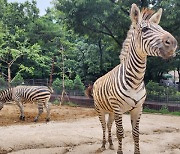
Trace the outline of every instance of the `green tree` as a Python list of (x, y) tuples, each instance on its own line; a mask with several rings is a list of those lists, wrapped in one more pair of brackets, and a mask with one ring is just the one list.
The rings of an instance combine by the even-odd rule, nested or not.
[[(77, 1), (73, 1), (59, 0), (54, 2), (57, 9), (58, 10), (63, 13), (64, 17), (65, 20), (69, 27), (73, 28), (75, 31), (81, 34), (87, 34), (91, 36), (92, 37), (95, 35), (105, 35), (112, 38), (119, 46), (121, 46), (123, 39), (122, 34), (126, 33), (128, 29), (127, 25), (131, 24), (130, 23), (128, 19), (128, 12), (126, 6), (120, 4), (123, 2), (119, 1), (118, 3), (113, 2), (109, 0), (95, 0), (97, 1), (91, 0), (87, 1), (85, 0)], [(122, 28), (117, 28), (120, 27)]]
[(10, 34), (8, 30), (5, 32), (1, 41), (2, 41), (0, 45), (0, 61), (6, 64), (7, 68), (8, 80), (9, 87), (10, 86), (11, 80), (11, 68), (15, 61), (21, 56), (22, 56), (25, 51), (26, 40), (25, 39), (23, 36), (23, 30), (21, 30), (17, 27), (15, 27), (15, 31), (14, 35)]
[(24, 80), (20, 73), (17, 73), (16, 75), (11, 82), (11, 85), (14, 86), (20, 85), (23, 84)]
[(25, 1), (27, 2), (21, 3), (15, 2), (11, 3), (7, 3), (7, 2), (8, 1), (4, 0), (4, 2), (1, 8), (2, 8), (2, 12), (3, 12), (0, 17), (1, 17), (1, 21), (8, 27), (9, 31), (13, 33), (15, 28), (15, 26), (17, 26), (22, 29), (25, 29), (25, 31), (28, 31), (28, 28), (29, 24), (39, 17), (39, 10), (36, 6), (36, 1), (34, 0), (31, 2)]
[(74, 89), (77, 90), (84, 91), (84, 87), (85, 88), (83, 84), (79, 75), (76, 75), (75, 79), (74, 80)]

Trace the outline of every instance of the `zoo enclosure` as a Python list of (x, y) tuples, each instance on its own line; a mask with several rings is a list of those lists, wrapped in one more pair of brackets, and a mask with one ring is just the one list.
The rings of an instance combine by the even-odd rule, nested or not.
[[(169, 111), (180, 111), (180, 96), (169, 95), (166, 91), (163, 96), (157, 95), (147, 95), (146, 101), (144, 105), (144, 106), (149, 108), (150, 109), (160, 110), (163, 106), (167, 107)], [(66, 90), (67, 96), (65, 95), (64, 101), (68, 101), (68, 97), (70, 101), (76, 103), (77, 105), (89, 107), (93, 107), (93, 100), (86, 97), (82, 91), (76, 90)], [(45, 79), (24, 79), (23, 85), (40, 86), (47, 86), (49, 83), (49, 79), (47, 78)], [(54, 93), (52, 95), (51, 100), (52, 102), (57, 99), (60, 100), (62, 91), (57, 93), (54, 89)], [(1, 82), (0, 85), (2, 85)], [(6, 88), (8, 87), (6, 86), (5, 86)]]

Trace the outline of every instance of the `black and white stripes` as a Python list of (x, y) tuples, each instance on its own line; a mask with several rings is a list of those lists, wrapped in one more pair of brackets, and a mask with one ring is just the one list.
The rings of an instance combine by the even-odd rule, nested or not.
[(116, 126), (117, 130), (117, 136), (119, 144), (118, 149), (118, 154), (122, 154), (122, 140), (123, 136), (122, 115), (125, 112), (129, 111), (131, 116), (132, 132), (133, 137), (134, 141), (134, 154), (140, 154), (139, 141), (139, 125), (140, 117), (142, 113), (142, 105), (144, 102), (146, 97), (146, 93), (145, 86), (143, 81), (146, 67), (147, 56), (160, 56), (164, 58), (172, 57), (177, 47), (177, 43), (175, 39), (172, 35), (161, 28), (158, 24), (160, 20), (162, 9), (161, 9), (156, 13), (154, 15), (152, 10), (146, 9), (141, 12), (137, 6), (133, 4), (131, 9), (131, 13), (130, 15), (132, 23), (131, 27), (129, 31), (126, 39), (123, 44), (123, 48), (120, 56), (121, 64), (117, 66), (112, 70), (100, 78), (94, 83), (92, 91), (93, 91), (92, 95), (94, 99), (95, 108), (98, 113), (100, 122), (101, 122), (103, 131), (103, 140), (101, 150), (105, 150), (106, 139), (105, 135), (106, 129), (105, 113), (109, 113), (109, 117), (107, 125), (108, 129), (108, 138), (110, 149), (113, 149), (113, 145), (111, 135), (111, 127), (114, 120), (115, 119)]
[(28, 102), (32, 103), (34, 102), (38, 103), (38, 111), (39, 111), (37, 116), (35, 117), (34, 121), (37, 121), (39, 117), (43, 111), (43, 106), (45, 107), (47, 111), (47, 115), (46, 120), (49, 121), (50, 117), (50, 112), (49, 101), (52, 91), (52, 90), (45, 86), (16, 86), (18, 87), (11, 88), (4, 90), (0, 91), (0, 107), (2, 110), (4, 103), (12, 101), (14, 101), (16, 102), (20, 109), (21, 114), (20, 119), (23, 120), (25, 119), (24, 113), (23, 104)]

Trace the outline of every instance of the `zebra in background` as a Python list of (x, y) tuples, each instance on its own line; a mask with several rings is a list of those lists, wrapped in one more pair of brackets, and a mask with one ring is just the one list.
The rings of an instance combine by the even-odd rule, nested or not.
[(103, 133), (103, 137), (102, 146), (100, 149), (101, 151), (105, 150), (106, 139), (105, 135), (106, 129), (106, 125), (105, 114), (108, 113), (109, 115), (107, 124), (109, 148), (114, 150), (111, 134), (111, 129), (113, 121), (115, 120), (116, 128), (116, 133), (118, 140), (118, 154), (123, 154), (122, 147), (122, 140), (124, 131), (122, 124), (122, 114), (128, 111), (130, 112), (131, 121), (132, 127), (132, 133), (134, 141), (134, 154), (140, 154), (139, 143), (139, 125), (140, 117), (142, 113), (142, 106), (144, 102), (146, 97), (146, 93), (145, 86), (143, 81), (146, 68), (147, 56), (159, 56), (165, 59), (175, 56), (175, 51), (177, 47), (177, 41), (171, 34), (164, 30), (158, 25), (162, 14), (162, 9), (159, 9), (156, 13), (149, 9), (145, 9), (140, 12), (139, 8), (134, 4), (132, 4), (130, 16), (132, 23), (126, 39), (123, 44), (123, 46), (120, 57), (121, 63), (112, 70), (106, 74), (95, 81), (92, 88), (88, 88), (86, 92), (89, 97), (92, 96), (94, 100), (95, 110), (97, 111), (102, 127)]
[(4, 103), (12, 101), (15, 101), (18, 106), (20, 109), (20, 120), (25, 120), (23, 104), (29, 102), (31, 103), (36, 102), (38, 105), (38, 114), (35, 118), (34, 120), (35, 122), (38, 121), (39, 116), (42, 114), (43, 110), (43, 106), (45, 106), (47, 112), (46, 121), (49, 121), (50, 119), (50, 111), (49, 100), (52, 92), (53, 92), (51, 88), (50, 87), (42, 86), (19, 86), (15, 87), (0, 91), (0, 111), (3, 107)]

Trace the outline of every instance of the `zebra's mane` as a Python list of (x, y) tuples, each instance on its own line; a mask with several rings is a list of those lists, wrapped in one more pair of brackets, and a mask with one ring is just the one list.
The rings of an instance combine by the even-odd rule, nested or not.
[[(128, 30), (127, 36), (124, 42), (123, 43), (122, 48), (120, 54), (120, 61), (122, 64), (125, 60), (128, 54), (129, 49), (129, 45), (131, 41), (132, 34), (134, 30), (133, 26), (131, 24), (130, 28), (129, 32)], [(149, 9), (147, 8), (143, 8), (141, 12), (142, 20), (149, 20), (152, 16), (154, 14), (154, 10)]]

